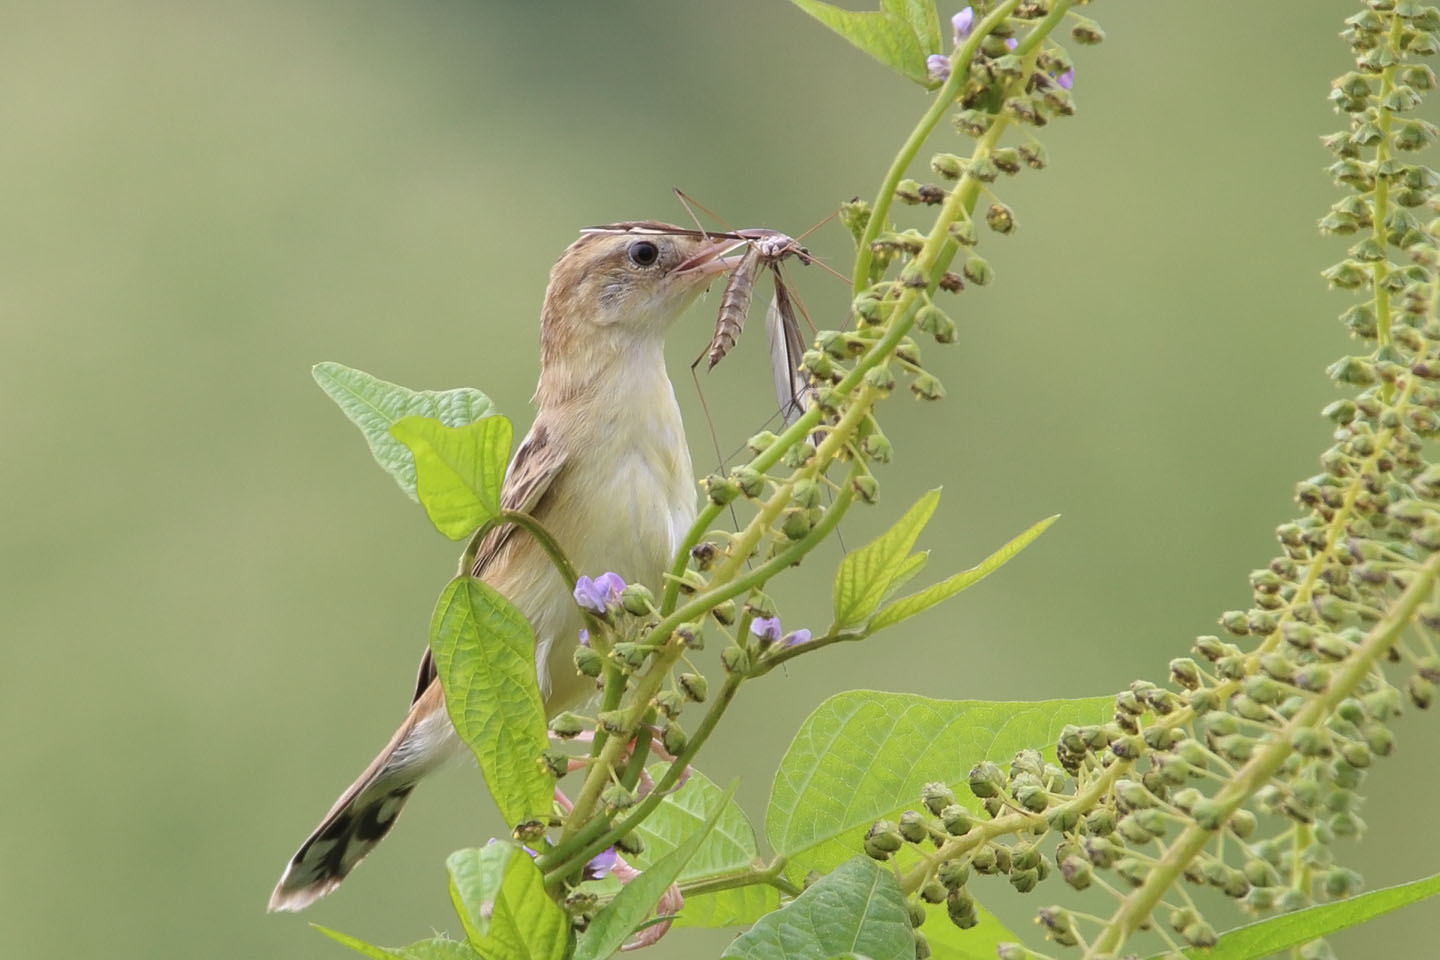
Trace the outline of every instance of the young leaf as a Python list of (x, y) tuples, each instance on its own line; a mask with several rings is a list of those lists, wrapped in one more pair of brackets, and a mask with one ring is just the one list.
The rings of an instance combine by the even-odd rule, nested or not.
[(721, 957), (737, 960), (825, 960), (848, 952), (874, 958), (896, 958), (914, 955), (914, 941), (904, 897), (892, 872), (862, 855), (848, 860), (812, 885), (790, 904), (761, 918), (752, 928), (733, 942)]
[(448, 713), (458, 733), (476, 754), (487, 784), (507, 824), (512, 826), (529, 818), (549, 815), (555, 781), (536, 761), (549, 744), (544, 711), (535, 673), (535, 642), (527, 619), (505, 598), (481, 580), (461, 576), (451, 581), (442, 593), (433, 615), (430, 633), (434, 663), (444, 691)]
[(796, 6), (847, 40), (856, 47), (904, 76), (926, 86), (931, 85), (925, 67), (926, 52), (908, 17), (895, 16), (888, 8), (898, 5), (891, 0), (885, 4), (887, 9), (876, 11), (853, 12), (816, 0), (791, 0)]
[(939, 501), (940, 492), (937, 488), (926, 494), (903, 515), (889, 531), (862, 547), (846, 555), (837, 572), (833, 587), (833, 601), (836, 625), (844, 626), (864, 621), (880, 604), (893, 583), (899, 576), (916, 572), (909, 554), (919, 534), (933, 513)]
[(459, 388), (442, 391), (414, 391), (336, 362), (322, 362), (312, 367), (312, 375), (318, 384), (362, 432), (376, 461), (392, 476), (407, 495), (418, 502), (414, 461), (410, 451), (388, 432), (393, 424), (409, 415), (433, 418), (450, 427), (459, 427), (495, 413), (494, 404), (484, 393), (472, 388)]
[[(685, 785), (665, 798), (656, 810), (635, 829), (646, 844), (643, 853), (630, 859), (633, 866), (644, 869), (670, 853), (701, 827), (722, 796), (722, 790), (704, 775), (692, 770)], [(679, 873), (677, 882), (684, 884), (750, 868), (759, 859), (755, 832), (744, 812), (733, 801), (724, 804), (716, 826)], [(717, 927), (747, 925), (778, 906), (778, 893), (772, 886), (757, 884), (688, 897), (675, 923), (679, 926)], [(663, 766), (655, 766), (651, 774), (660, 777)]]
[(604, 960), (612, 955), (644, 922), (665, 892), (704, 843), (728, 806), (737, 784), (733, 782), (718, 798), (702, 824), (686, 841), (659, 859), (649, 868), (623, 887), (613, 900), (597, 914), (578, 942), (573, 960)]
[(492, 416), (461, 427), (449, 428), (436, 420), (420, 417), (407, 417), (390, 426), (391, 435), (406, 446), (414, 456), (418, 496), (434, 527), (453, 541), (470, 536), (482, 523), (497, 515), (512, 435), (511, 423), (504, 417)]
[(1000, 548), (975, 566), (911, 595), (899, 599), (880, 610), (871, 620), (870, 629), (875, 630), (901, 622), (938, 604), (978, 582), (1005, 564), (1044, 532), (1059, 516), (1055, 515), (1038, 522)]
[(570, 935), (569, 919), (545, 891), (542, 874), (529, 855), (512, 843), (494, 842), (482, 848), (456, 851), (447, 858), (452, 900), (473, 949), (488, 960), (559, 960), (565, 955)]
[(391, 948), (380, 948), (342, 933), (317, 924), (311, 924), (314, 928), (328, 937), (374, 960), (481, 960), (480, 956), (468, 944), (439, 937), (417, 942), (405, 947)]
[(1113, 713), (1113, 697), (1026, 702), (948, 701), (911, 695), (854, 690), (827, 699), (805, 720), (781, 761), (773, 783), (767, 811), (766, 834), (772, 849), (789, 857), (791, 877), (801, 877), (809, 870), (829, 870), (855, 853), (859, 838), (877, 818), (898, 820), (903, 810), (916, 808), (924, 785), (932, 781), (947, 782), (965, 802), (969, 766), (986, 759), (1006, 764), (1021, 749), (1054, 742), (1065, 724), (1090, 724), (1108, 720)]
[(1440, 872), (1414, 881), (1373, 891), (1350, 898), (1275, 916), (1236, 928), (1221, 935), (1215, 947), (1205, 950), (1194, 948), (1185, 950), (1185, 956), (1207, 960), (1256, 960), (1369, 920), (1440, 893)]

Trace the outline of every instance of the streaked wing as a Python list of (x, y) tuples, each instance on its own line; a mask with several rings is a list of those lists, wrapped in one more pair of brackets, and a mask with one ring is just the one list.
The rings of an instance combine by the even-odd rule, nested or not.
[[(561, 449), (550, 440), (549, 431), (543, 421), (537, 421), (523, 440), (511, 461), (501, 493), (500, 504), (502, 509), (527, 513), (538, 518), (543, 511), (544, 501), (564, 467), (566, 459)], [(488, 532), (477, 549), (470, 571), (471, 576), (483, 579), (487, 567), (498, 555), (517, 529), (513, 524), (504, 524)], [(431, 657), (431, 652), (427, 645), (418, 671), (412, 702), (419, 699), (436, 676)]]
[(803, 414), (809, 386), (800, 366), (804, 345), (787, 288), (776, 270), (775, 293), (766, 311), (765, 320), (766, 335), (772, 370), (772, 380), (783, 421), (787, 427)]

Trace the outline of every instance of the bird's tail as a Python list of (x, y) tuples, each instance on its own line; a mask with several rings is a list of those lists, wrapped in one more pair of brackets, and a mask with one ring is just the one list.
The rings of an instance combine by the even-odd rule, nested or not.
[(290, 860), (268, 903), (269, 911), (298, 911), (332, 891), (388, 832), (417, 782), (455, 752), (460, 743), (447, 717), (439, 683), (434, 683), (416, 700), (404, 723), (358, 779), (344, 792)]

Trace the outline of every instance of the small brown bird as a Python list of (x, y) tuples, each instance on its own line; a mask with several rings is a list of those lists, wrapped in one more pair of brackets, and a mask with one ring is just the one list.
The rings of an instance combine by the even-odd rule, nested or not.
[[(664, 223), (625, 222), (587, 231), (567, 249), (552, 269), (541, 315), (541, 372), (535, 398), (538, 415), (512, 460), (501, 495), (504, 508), (528, 512), (547, 527), (581, 573), (609, 571), (659, 591), (661, 575), (696, 515), (695, 483), (681, 419), (663, 357), (663, 337), (680, 314), (716, 276), (733, 266), (723, 257), (734, 240), (714, 240)], [(443, 693), (427, 651), (422, 660), (410, 711), (387, 745), (337, 801), (291, 859), (269, 901), (269, 910), (299, 910), (333, 890), (387, 833), (416, 783), (462, 747), (446, 713)], [(479, 547), (471, 572), (510, 599), (526, 616), (536, 636), (536, 669), (548, 716), (583, 700), (591, 683), (574, 669), (572, 655), (583, 622), (571, 591), (534, 540), (510, 526), (492, 531)]]

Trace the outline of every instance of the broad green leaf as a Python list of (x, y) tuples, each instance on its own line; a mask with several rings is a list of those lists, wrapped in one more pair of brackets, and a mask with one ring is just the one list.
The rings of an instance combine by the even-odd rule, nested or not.
[(405, 947), (391, 948), (380, 948), (340, 932), (315, 924), (311, 925), (328, 937), (374, 960), (481, 960), (480, 956), (468, 944), (439, 937), (417, 942)]
[(882, 0), (881, 5), (883, 10), (895, 18), (908, 24), (916, 38), (923, 53), (930, 54), (942, 52), (941, 29), (935, 0)]
[[(723, 794), (720, 788), (698, 771), (692, 770), (685, 785), (665, 798), (657, 809), (635, 829), (645, 842), (644, 852), (629, 859), (633, 866), (644, 869), (672, 852), (703, 825)], [(686, 884), (753, 867), (759, 859), (754, 829), (740, 807), (732, 801), (724, 804), (715, 827), (679, 873), (677, 882)], [(778, 892), (768, 885), (756, 884), (707, 894), (688, 896), (676, 922), (678, 926), (717, 927), (747, 925), (778, 906)], [(665, 765), (651, 767), (652, 776), (659, 777)]]
[(909, 559), (910, 550), (938, 504), (940, 492), (937, 488), (926, 494), (903, 515), (888, 531), (869, 543), (845, 556), (837, 572), (833, 587), (833, 602), (836, 625), (841, 627), (861, 622), (870, 616), (883, 600), (897, 576), (907, 572), (912, 576), (915, 572)]
[(773, 782), (767, 811), (766, 834), (772, 849), (789, 857), (791, 877), (802, 877), (808, 869), (827, 871), (859, 851), (863, 834), (876, 819), (898, 819), (903, 810), (916, 808), (924, 784), (933, 781), (947, 782), (965, 803), (969, 767), (985, 759), (1005, 764), (1022, 748), (1046, 749), (1053, 757), (1053, 745), (1065, 724), (1090, 724), (1108, 720), (1113, 712), (1113, 697), (1025, 702), (945, 701), (912, 695), (855, 690), (828, 698), (806, 719), (784, 755)]
[(1207, 950), (1191, 948), (1184, 951), (1185, 956), (1199, 960), (1256, 960), (1369, 920), (1440, 893), (1440, 872), (1414, 881), (1373, 891), (1343, 900), (1272, 917), (1236, 928), (1221, 935), (1215, 947)]
[(944, 904), (926, 906), (927, 920), (922, 929), (931, 947), (933, 957), (949, 960), (995, 960), (999, 943), (1021, 942), (1021, 938), (1009, 930), (992, 914), (977, 904), (978, 924), (962, 931), (950, 921)]
[(550, 814), (555, 780), (536, 761), (549, 744), (544, 710), (536, 679), (534, 638), (526, 618), (504, 597), (479, 579), (461, 576), (451, 581), (442, 593), (432, 619), (430, 634), (434, 663), (444, 691), (448, 714), (460, 736), (474, 751), (490, 791), (506, 823), (513, 826), (525, 820)]
[(322, 362), (312, 367), (312, 375), (318, 384), (362, 432), (376, 461), (392, 476), (407, 495), (418, 502), (414, 461), (410, 451), (389, 433), (390, 426), (405, 417), (418, 416), (433, 418), (450, 427), (459, 427), (495, 413), (494, 404), (484, 393), (472, 388), (459, 388), (442, 391), (414, 391), (336, 362)]
[(545, 892), (542, 872), (524, 851), (512, 843), (494, 842), (482, 848), (457, 851), (447, 858), (452, 900), (473, 948), (488, 960), (559, 960), (566, 954), (571, 926), (566, 915)]
[(901, 598), (880, 610), (870, 621), (870, 629), (875, 630), (898, 623), (934, 606), (975, 584), (1005, 564), (1044, 532), (1059, 516), (1055, 515), (1037, 523), (1004, 545), (977, 565), (918, 592)]
[(827, 960), (839, 954), (850, 953), (887, 960), (914, 957), (914, 940), (904, 896), (892, 872), (865, 856), (850, 859), (809, 887), (790, 904), (761, 918), (751, 929), (732, 942), (722, 957), (737, 960)]
[(500, 494), (505, 474), (513, 429), (507, 418), (492, 416), (460, 427), (447, 427), (435, 419), (408, 416), (389, 427), (392, 436), (406, 446), (413, 455), (417, 477), (417, 494), (433, 525), (453, 541), (465, 538), (500, 511)]
[(852, 45), (905, 76), (927, 86), (931, 85), (925, 67), (926, 52), (907, 18), (898, 17), (886, 10), (858, 12), (849, 11), (818, 0), (791, 0), (800, 9), (849, 41)]
[(730, 803), (737, 784), (733, 783), (715, 799), (703, 822), (688, 838), (623, 887), (611, 902), (597, 914), (578, 942), (573, 960), (604, 960), (614, 954), (636, 929), (641, 927), (667, 889), (675, 882), (686, 865), (706, 841)]

